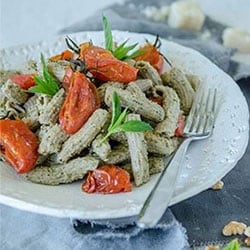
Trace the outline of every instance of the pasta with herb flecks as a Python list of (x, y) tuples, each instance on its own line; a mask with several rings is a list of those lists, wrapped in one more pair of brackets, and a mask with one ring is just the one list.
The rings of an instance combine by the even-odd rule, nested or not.
[(6, 72), (7, 77), (0, 90), (0, 128), (1, 132), (0, 145), (4, 160), (29, 181), (47, 185), (58, 185), (84, 179), (82, 190), (88, 193), (111, 193), (131, 191), (131, 180), (138, 187), (149, 181), (151, 175), (161, 172), (165, 167), (165, 159), (174, 152), (182, 140), (185, 117), (189, 113), (197, 87), (200, 82), (196, 75), (187, 74), (166, 59), (170, 69), (164, 72), (163, 65), (164, 58), (159, 51), (159, 37), (152, 43), (148, 41), (140, 47), (136, 44), (128, 44), (128, 40), (121, 44), (114, 42), (107, 18), (103, 17), (105, 40), (105, 48), (96, 45), (89, 41), (78, 44), (70, 37), (66, 38), (67, 49), (47, 59), (41, 53), (41, 61), (25, 72), (16, 71)]

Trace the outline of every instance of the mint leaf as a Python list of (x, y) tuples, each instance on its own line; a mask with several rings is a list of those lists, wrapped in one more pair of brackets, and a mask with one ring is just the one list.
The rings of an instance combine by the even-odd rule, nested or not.
[(105, 41), (105, 49), (109, 50), (109, 51), (113, 52), (113, 41), (112, 32), (108, 21), (106, 17), (103, 15), (102, 19), (102, 23), (104, 31)]
[(111, 122), (110, 127), (112, 127), (118, 119), (121, 113), (121, 109), (120, 102), (118, 94), (114, 91), (112, 95), (112, 118)]
[(240, 250), (240, 246), (238, 242), (238, 239), (235, 239), (230, 242), (229, 243), (227, 246), (222, 249), (223, 250)]
[(147, 123), (142, 121), (136, 120), (130, 120), (132, 121), (128, 121), (119, 126), (120, 130), (126, 132), (139, 132), (150, 131), (154, 129), (150, 126), (151, 125)]
[(43, 71), (43, 77), (35, 76), (34, 77), (36, 84), (35, 86), (29, 88), (28, 91), (32, 93), (40, 93), (53, 96), (54, 95), (59, 91), (59, 87), (54, 77), (50, 74), (46, 65), (45, 60), (43, 54), (41, 54), (41, 60)]
[(120, 100), (118, 94), (114, 91), (112, 95), (112, 117), (110, 125), (109, 125), (107, 134), (103, 137), (99, 144), (100, 146), (111, 134), (116, 133), (121, 131), (126, 132), (142, 132), (152, 130), (154, 129), (147, 123), (142, 121), (136, 120), (129, 121), (125, 122), (128, 113), (127, 110), (129, 108), (125, 108), (122, 113), (121, 110)]

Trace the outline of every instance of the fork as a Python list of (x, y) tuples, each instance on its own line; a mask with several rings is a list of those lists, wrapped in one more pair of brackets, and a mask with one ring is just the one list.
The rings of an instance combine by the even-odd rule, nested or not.
[(204, 87), (200, 87), (197, 91), (195, 98), (184, 128), (184, 140), (168, 163), (151, 192), (147, 198), (139, 214), (136, 224), (142, 228), (152, 228), (158, 223), (168, 206), (174, 193), (176, 180), (180, 171), (182, 162), (188, 147), (191, 141), (205, 139), (211, 136), (213, 130), (215, 118), (216, 105), (217, 93), (217, 89), (210, 89), (206, 90)]

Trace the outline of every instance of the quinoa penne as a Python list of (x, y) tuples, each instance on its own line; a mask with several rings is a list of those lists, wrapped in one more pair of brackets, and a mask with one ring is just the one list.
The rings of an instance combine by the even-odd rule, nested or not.
[(176, 149), (179, 144), (179, 140), (176, 138), (175, 137), (170, 139), (171, 138), (166, 138), (156, 134), (150, 131), (144, 133), (147, 144), (148, 152), (163, 155), (168, 156), (172, 154)]
[(65, 72), (66, 68), (71, 64), (69, 62), (64, 60), (61, 60), (56, 62), (48, 61), (47, 66), (50, 73), (60, 82), (64, 81), (63, 80), (63, 79)]
[(60, 151), (63, 144), (67, 139), (70, 136), (63, 132), (58, 124), (53, 124), (55, 125), (45, 126), (43, 125), (40, 130), (39, 136), (40, 138), (40, 142), (39, 146), (38, 151), (41, 155), (48, 155), (53, 153), (57, 153)]
[(37, 128), (35, 127), (39, 126), (39, 114), (40, 116), (39, 109), (37, 103), (38, 96), (34, 95), (35, 96), (30, 97), (26, 103), (24, 104), (25, 114), (24, 118), (22, 120), (32, 129)]
[(149, 62), (143, 61), (137, 61), (135, 65), (136, 68), (139, 69), (139, 75), (144, 78), (152, 80), (154, 86), (155, 85), (162, 85), (162, 80), (157, 71)]
[(107, 111), (103, 109), (97, 109), (91, 116), (88, 120), (82, 127), (79, 131), (72, 135), (67, 139), (63, 145), (61, 150), (58, 155), (58, 161), (62, 163), (66, 162), (71, 158), (76, 155), (77, 155), (84, 149), (89, 146), (94, 139), (100, 132), (106, 121), (109, 117), (109, 115)]
[(201, 81), (198, 76), (191, 74), (186, 74), (186, 76), (192, 87), (194, 91), (198, 91), (197, 90), (201, 83)]
[(161, 75), (162, 80), (164, 85), (167, 85), (172, 88), (176, 91), (178, 95), (180, 100), (181, 110), (183, 110), (186, 115), (190, 110), (192, 105), (192, 104), (194, 96), (194, 91), (191, 85), (186, 76), (180, 69), (173, 67), (167, 72)]
[(104, 162), (106, 163), (104, 164), (117, 164), (121, 163), (130, 159), (130, 154), (127, 146), (123, 145), (120, 145), (116, 147), (112, 149), (112, 150), (109, 154), (107, 158)]
[(129, 87), (134, 89), (134, 93), (131, 93), (131, 91), (116, 88), (112, 86), (108, 87), (106, 90), (105, 97), (105, 101), (106, 105), (110, 107), (112, 102), (112, 95), (114, 91), (118, 93), (119, 99), (120, 97), (121, 106), (126, 107), (128, 107), (131, 111), (139, 114), (148, 119), (153, 121), (158, 122), (162, 121), (164, 119), (165, 113), (162, 107), (156, 103), (153, 102), (146, 98), (145, 94), (143, 93), (139, 87), (135, 85)]
[(139, 79), (135, 81), (130, 83), (126, 89), (126, 90), (133, 91), (130, 86), (133, 85), (137, 85), (143, 93), (144, 92), (145, 92), (151, 89), (153, 86), (152, 80), (148, 79)]
[(100, 102), (103, 103), (104, 103), (105, 94), (106, 90), (109, 86), (111, 86), (123, 89), (124, 88), (124, 84), (117, 82), (107, 82), (101, 85), (101, 86), (97, 88), (99, 97), (100, 98)]
[[(144, 134), (139, 132), (140, 133), (132, 132), (125, 132), (128, 141), (128, 145), (131, 159), (132, 170), (135, 183), (136, 187), (141, 185), (149, 180), (149, 166), (148, 159), (147, 144), (144, 137)], [(141, 120), (140, 115), (136, 114), (129, 114), (127, 118), (127, 121), (136, 120)]]
[(11, 102), (19, 104), (24, 104), (27, 100), (29, 98), (29, 94), (27, 93), (17, 85), (14, 83), (9, 79), (10, 80), (7, 80), (3, 86), (2, 85), (1, 91)]
[(169, 138), (174, 136), (178, 121), (178, 119), (180, 112), (180, 103), (179, 98), (175, 91), (172, 88), (164, 86), (155, 86), (156, 90), (162, 92), (163, 98), (163, 108), (165, 112), (165, 116), (164, 120), (157, 124), (155, 131), (157, 133), (165, 136)]
[(42, 106), (42, 110), (40, 110), (39, 122), (42, 124), (53, 124), (57, 122), (58, 120), (58, 116), (65, 96), (65, 92), (63, 88), (61, 88), (53, 97), (50, 102), (46, 105), (44, 105)]
[(70, 183), (79, 179), (82, 179), (88, 171), (90, 171), (96, 169), (99, 163), (99, 162), (96, 158), (89, 156), (84, 156), (86, 157), (77, 158), (72, 160), (67, 163), (58, 165), (44, 166), (39, 166), (35, 168), (25, 175), (26, 178), (31, 181), (37, 183), (49, 185), (57, 185), (63, 183)]
[[(165, 168), (165, 164), (166, 164), (163, 157), (151, 156), (150, 155), (148, 160), (149, 162), (149, 173), (150, 175), (160, 173)], [(132, 178), (133, 176), (132, 167), (131, 163), (126, 163), (128, 164), (121, 165), (121, 168), (125, 169), (129, 173)]]
[(104, 161), (108, 159), (108, 157), (111, 152), (111, 147), (108, 140), (105, 141), (101, 143), (103, 136), (104, 135), (100, 134), (93, 140), (92, 145), (92, 150), (100, 159)]

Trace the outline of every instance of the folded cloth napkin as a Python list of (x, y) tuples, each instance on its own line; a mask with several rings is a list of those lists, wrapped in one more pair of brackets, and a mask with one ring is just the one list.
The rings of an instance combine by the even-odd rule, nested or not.
[(188, 249), (187, 237), (185, 235), (185, 230), (176, 220), (170, 210), (167, 211), (163, 219), (154, 230), (142, 230), (133, 225), (122, 228), (114, 228), (118, 221), (101, 226), (99, 222), (90, 222), (94, 224), (86, 222), (84, 224), (74, 221), (73, 226), (83, 234), (77, 233), (70, 224), (68, 219), (62, 219), (23, 211), (5, 206), (0, 204), (1, 214), (1, 220), (0, 237), (1, 249), (8, 250), (18, 250), (20, 249), (31, 250), (35, 249), (40, 250), (53, 250), (57, 249), (64, 250), (97, 250), (101, 249), (114, 250), (118, 249), (127, 250), (131, 250), (135, 249), (142, 250), (147, 250), (151, 249), (158, 250), (177, 250)]

